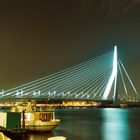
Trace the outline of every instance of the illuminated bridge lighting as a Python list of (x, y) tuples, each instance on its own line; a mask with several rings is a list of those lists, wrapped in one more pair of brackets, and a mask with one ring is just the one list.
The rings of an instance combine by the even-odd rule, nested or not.
[(106, 100), (108, 97), (110, 92), (113, 82), (115, 83), (114, 92), (114, 96), (115, 98), (116, 89), (117, 75), (117, 46), (114, 47), (114, 52), (113, 65), (112, 73), (107, 84), (105, 91), (103, 95), (103, 98), (101, 99)]
[[(117, 77), (119, 70), (122, 78), (123, 84), (127, 97), (129, 97), (126, 86), (123, 73), (124, 72), (136, 95), (138, 95), (137, 91), (128, 74), (124, 66), (120, 60), (118, 62), (117, 55), (117, 46), (115, 46), (113, 51), (107, 53), (98, 57), (89, 60), (71, 67), (55, 73), (47, 76), (30, 82), (10, 89), (5, 91), (0, 92), (0, 99), (20, 99), (51, 99), (49, 98), (56, 99), (63, 99), (88, 100), (106, 100), (114, 98), (113, 99), (115, 100), (116, 95), (117, 81)], [(111, 94), (112, 90), (110, 89), (113, 89), (113, 94)], [(119, 67), (119, 69), (116, 68)]]

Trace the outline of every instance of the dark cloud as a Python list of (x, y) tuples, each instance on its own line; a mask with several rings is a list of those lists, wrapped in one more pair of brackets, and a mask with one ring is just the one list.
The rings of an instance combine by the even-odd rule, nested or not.
[(108, 16), (106, 17), (111, 16), (111, 17), (114, 16), (124, 16), (125, 14), (129, 14), (131, 12), (136, 11), (136, 9), (139, 9), (140, 3), (140, 1), (138, 0), (115, 0), (117, 1), (109, 0), (102, 1), (100, 0), (86, 0), (88, 1), (81, 0), (80, 2), (80, 6), (78, 6), (78, 9), (81, 14), (81, 15), (88, 14), (92, 13), (95, 17), (95, 15), (99, 16), (103, 15), (104, 16)]

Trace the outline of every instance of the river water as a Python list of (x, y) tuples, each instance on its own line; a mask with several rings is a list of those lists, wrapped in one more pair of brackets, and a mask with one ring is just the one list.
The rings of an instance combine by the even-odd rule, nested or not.
[(140, 140), (140, 108), (127, 108), (123, 109), (119, 108), (98, 108), (100, 109), (94, 108), (90, 108), (86, 109), (60, 109), (56, 110), (56, 117), (62, 120), (59, 126), (51, 132), (39, 133), (33, 133), (28, 135), (27, 140), (47, 140), (48, 137), (55, 136), (63, 136), (67, 137), (67, 140)]

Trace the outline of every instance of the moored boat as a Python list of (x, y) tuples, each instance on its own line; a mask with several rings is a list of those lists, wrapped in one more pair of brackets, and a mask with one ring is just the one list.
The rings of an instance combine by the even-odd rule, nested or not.
[(53, 111), (45, 111), (43, 112), (25, 112), (25, 128), (26, 130), (35, 131), (50, 131), (57, 127), (59, 125), (60, 121), (59, 119), (55, 119), (55, 112)]
[(12, 108), (10, 112), (0, 112), (0, 127), (5, 131), (13, 132), (14, 129), (14, 132), (19, 132), (19, 129), (21, 132), (26, 131), (50, 131), (57, 127), (59, 125), (60, 121), (60, 120), (55, 118), (55, 113), (54, 109), (48, 109), (42, 110), (40, 109), (37, 111), (36, 107), (29, 102), (27, 106), (18, 105), (13, 107)]

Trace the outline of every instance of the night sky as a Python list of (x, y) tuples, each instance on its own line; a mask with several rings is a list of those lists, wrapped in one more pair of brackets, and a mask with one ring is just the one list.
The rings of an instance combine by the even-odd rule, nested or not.
[(138, 91), (140, 90), (140, 67), (139, 63), (140, 57), (140, 0), (0, 0), (0, 89), (7, 89), (18, 85), (23, 84), (58, 71), (106, 53), (112, 50), (114, 45), (118, 45), (119, 55), (126, 67)]

